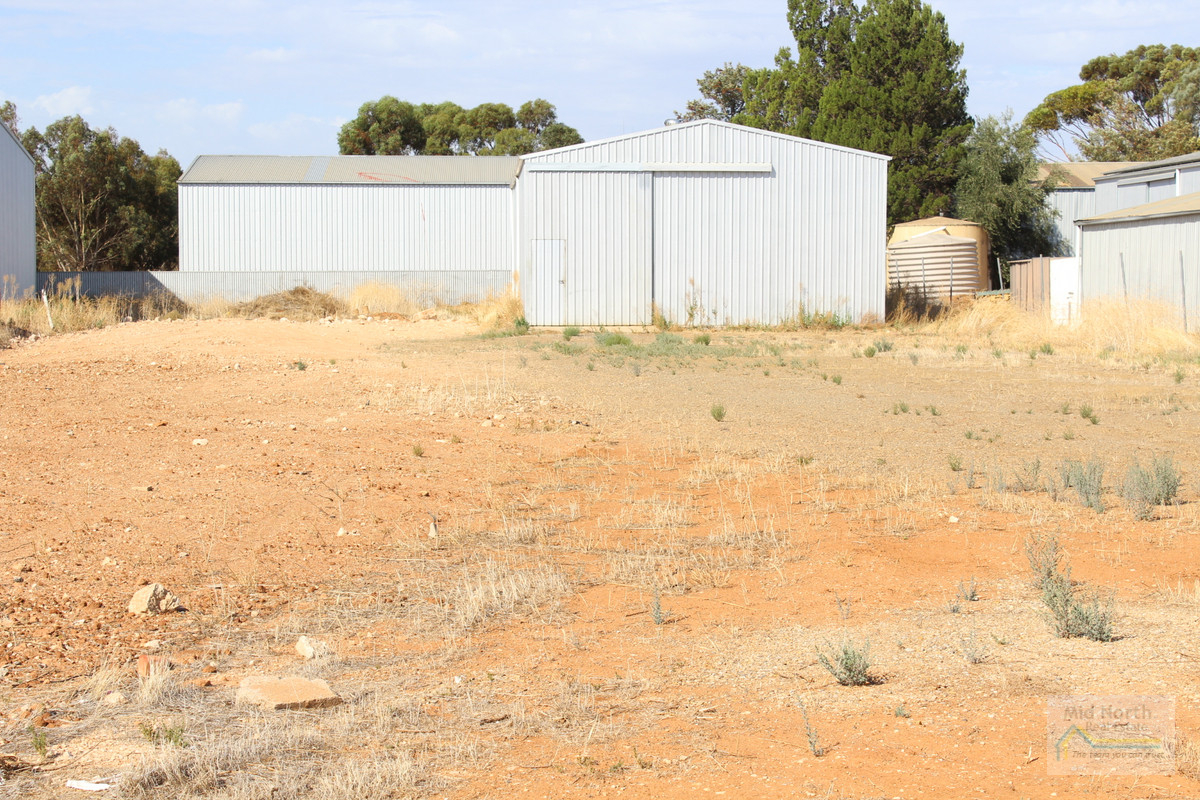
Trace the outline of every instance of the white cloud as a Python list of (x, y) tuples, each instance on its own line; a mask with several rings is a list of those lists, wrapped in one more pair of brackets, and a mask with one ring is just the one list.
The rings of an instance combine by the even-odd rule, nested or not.
[(260, 63), (284, 63), (295, 61), (300, 55), (298, 51), (282, 47), (279, 48), (254, 50), (246, 56), (249, 61)]
[(244, 104), (238, 101), (216, 104), (202, 104), (194, 98), (179, 98), (165, 103), (156, 114), (161, 120), (178, 124), (205, 122), (229, 126), (237, 123), (244, 110)]
[(38, 96), (31, 105), (56, 118), (74, 114), (85, 115), (93, 111), (91, 87), (72, 86), (52, 94)]
[[(281, 143), (301, 141), (311, 138), (309, 134), (315, 131), (327, 132), (336, 130), (342, 124), (338, 121), (294, 113), (282, 119), (252, 124), (247, 129), (250, 135), (257, 139), (274, 143)], [(336, 141), (331, 134), (329, 142)]]

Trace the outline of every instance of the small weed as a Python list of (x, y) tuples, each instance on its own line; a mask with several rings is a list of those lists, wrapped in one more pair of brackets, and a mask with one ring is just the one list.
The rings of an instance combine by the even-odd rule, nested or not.
[(909, 358), (911, 363), (915, 366), (919, 364), (919, 355), (914, 352), (909, 354)]
[(961, 602), (957, 600), (951, 600), (947, 605), (947, 611), (952, 614), (957, 614), (961, 612), (962, 608)]
[(595, 362), (590, 360), (586, 363), (586, 369), (589, 371), (595, 371)]
[(31, 744), (34, 750), (40, 758), (45, 759), (48, 752), (48, 734), (43, 730), (30, 726), (29, 731), (31, 739)]
[(418, 445), (413, 445), (412, 452), (415, 457), (420, 458), (424, 456), (424, 450), (422, 446)]
[(828, 646), (829, 652), (818, 650), (818, 661), (842, 686), (863, 686), (880, 682), (870, 672), (869, 639), (860, 646), (847, 637), (837, 644)]
[(634, 362), (630, 367), (632, 373), (635, 377), (639, 377), (642, 372), (642, 368), (641, 364)]
[(669, 615), (664, 610), (662, 606), (660, 594), (656, 587), (651, 608), (651, 615), (655, 625), (662, 625), (666, 623)]
[(825, 748), (820, 744), (819, 737), (815, 729), (812, 725), (805, 705), (803, 701), (799, 701), (799, 705), (805, 726), (806, 734), (810, 750), (814, 756), (818, 758), (823, 757), (826, 753)]
[(875, 341), (873, 344), (875, 350), (881, 353), (890, 352), (894, 347), (893, 343), (885, 338), (882, 338)]
[(1003, 350), (997, 347), (992, 350), (992, 356), (997, 359), (1001, 359), (1005, 356)]
[(963, 359), (968, 352), (969, 348), (965, 345), (960, 344), (955, 347), (955, 358), (959, 360)]
[(862, 350), (862, 355), (867, 358), (873, 358), (876, 354), (876, 348), (873, 346), (868, 346)]
[(1063, 432), (1063, 439), (1068, 441), (1075, 440), (1075, 433), (1069, 429)]
[(893, 415), (897, 415), (902, 413), (905, 414), (909, 413), (909, 407), (906, 402), (901, 402), (893, 405), (892, 412)]
[(1090, 405), (1085, 403), (1080, 406), (1079, 410), (1079, 414), (1082, 419), (1089, 420), (1094, 425), (1099, 424), (1099, 419)]
[(726, 416), (726, 410), (723, 404), (714, 404), (710, 409), (710, 413), (713, 419), (718, 422), (722, 422)]
[(153, 726), (143, 721), (138, 728), (146, 740), (154, 744), (165, 744), (177, 747), (187, 747), (188, 745), (183, 736), (184, 728), (182, 724), (171, 726)]
[(461, 437), (456, 434), (452, 434), (449, 440), (451, 444), (458, 444), (462, 442)]
[(989, 650), (985, 644), (978, 640), (974, 632), (961, 640), (961, 648), (964, 656), (968, 663), (975, 665), (983, 663), (989, 658), (990, 654)]
[(968, 582), (960, 580), (957, 587), (957, 596), (962, 600), (968, 602), (977, 602), (979, 599), (976, 580), (973, 576)]
[(956, 455), (951, 455), (948, 459), (949, 467), (952, 472), (960, 472), (963, 468), (962, 462), (960, 457)]
[(1069, 566), (1063, 568), (1061, 547), (1057, 535), (1050, 534), (1045, 536), (1031, 535), (1026, 543), (1026, 555), (1034, 575), (1035, 586), (1040, 589), (1043, 602), (1047, 609), (1051, 625), (1057, 635), (1062, 638), (1081, 637), (1104, 642), (1114, 639), (1112, 599), (1103, 602), (1095, 592), (1082, 602), (1071, 579)]
[(1053, 355), (1055, 351), (1053, 347), (1050, 343), (1043, 343), (1039, 349), (1042, 354), (1049, 355)]
[(299, 371), (303, 371), (307, 369), (308, 364), (302, 360), (296, 360), (290, 365), (292, 369)]
[(834, 375), (829, 379), (836, 385), (841, 385), (842, 381), (842, 377), (839, 373)]
[(973, 430), (967, 430), (964, 434), (965, 438), (969, 440), (973, 440), (978, 438)]
[(926, 408), (933, 417), (941, 416), (942, 413), (936, 406), (930, 405)]
[(1185, 373), (1182, 366), (1177, 366), (1173, 376), (1175, 384), (1181, 384), (1185, 377)]
[(707, 346), (711, 343), (711, 335), (708, 333), (701, 333), (693, 336), (693, 342), (698, 345)]
[(801, 455), (796, 457), (797, 463), (802, 466), (807, 466), (813, 463), (815, 457), (806, 455)]
[(903, 703), (895, 708), (894, 712), (894, 716), (898, 718), (910, 718), (911, 715)]
[(569, 341), (576, 336), (580, 335), (581, 329), (576, 326), (566, 326), (561, 333), (564, 340)]

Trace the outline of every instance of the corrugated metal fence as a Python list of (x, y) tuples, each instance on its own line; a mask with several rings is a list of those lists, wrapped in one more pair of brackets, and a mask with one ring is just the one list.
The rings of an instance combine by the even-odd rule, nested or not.
[(86, 296), (115, 295), (140, 296), (159, 293), (173, 295), (187, 303), (219, 298), (234, 302), (240, 302), (302, 286), (341, 296), (348, 295), (357, 287), (369, 284), (379, 284), (397, 287), (420, 305), (479, 301), (490, 295), (500, 295), (510, 290), (513, 273), (503, 270), (477, 271), (442, 270), (434, 271), (295, 271), (260, 272), (224, 271), (202, 272), (150, 271), (120, 272), (39, 272), (37, 280), (38, 291), (64, 289), (78, 278), (80, 293)]
[(1044, 257), (1040, 257), (1027, 260), (1011, 262), (1010, 267), (1011, 295), (1013, 304), (1031, 313), (1042, 313), (1048, 310), (1051, 300), (1051, 259)]

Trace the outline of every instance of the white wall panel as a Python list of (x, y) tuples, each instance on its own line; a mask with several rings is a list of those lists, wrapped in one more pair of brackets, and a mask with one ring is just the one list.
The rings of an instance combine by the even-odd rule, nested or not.
[(288, 185), (188, 185), (180, 185), (180, 271), (496, 270), (512, 268), (510, 188), (504, 186)]
[(33, 291), (36, 281), (35, 204), (34, 166), (24, 149), (4, 128), (0, 133), (0, 296), (19, 297)]

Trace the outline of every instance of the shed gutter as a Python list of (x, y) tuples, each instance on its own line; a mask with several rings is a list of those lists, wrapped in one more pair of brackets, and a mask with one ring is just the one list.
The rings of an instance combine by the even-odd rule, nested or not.
[(723, 162), (641, 162), (627, 163), (605, 162), (549, 162), (523, 161), (521, 169), (532, 172), (638, 172), (673, 173), (756, 173), (769, 174), (774, 170), (770, 163), (760, 162), (739, 163)]

